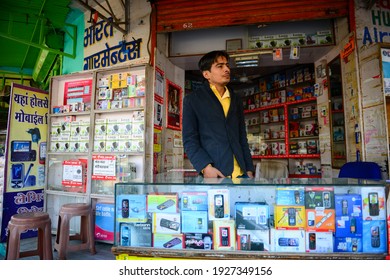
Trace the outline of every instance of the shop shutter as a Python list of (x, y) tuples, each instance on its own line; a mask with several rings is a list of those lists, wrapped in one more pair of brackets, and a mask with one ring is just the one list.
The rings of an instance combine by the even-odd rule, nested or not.
[(274, 22), (311, 20), (316, 19), (327, 19), (348, 16), (348, 12), (349, 4), (353, 1), (345, 0), (319, 0), (315, 1), (309, 0), (294, 1), (268, 0), (263, 1), (255, 0), (245, 0), (241, 1), (221, 0), (155, 0), (157, 28), (157, 32), (170, 32), (188, 30), (239, 25), (264, 24)]

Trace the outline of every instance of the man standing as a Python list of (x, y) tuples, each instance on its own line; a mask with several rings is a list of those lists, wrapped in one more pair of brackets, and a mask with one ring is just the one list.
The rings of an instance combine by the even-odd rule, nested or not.
[(185, 151), (194, 168), (206, 178), (227, 177), (235, 178), (240, 177), (246, 177), (253, 178), (253, 174), (254, 168), (247, 140), (242, 102), (241, 98), (232, 91), (227, 85), (230, 81), (229, 55), (224, 51), (212, 51), (203, 56), (198, 63), (199, 68), (203, 76), (207, 81), (195, 91), (184, 98), (183, 105), (183, 142)]

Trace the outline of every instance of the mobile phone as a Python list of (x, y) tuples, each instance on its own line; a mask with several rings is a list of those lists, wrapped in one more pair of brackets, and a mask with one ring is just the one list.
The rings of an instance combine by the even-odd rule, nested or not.
[(212, 246), (212, 240), (210, 236), (206, 236), (203, 238), (204, 250), (211, 250)]
[(295, 226), (296, 224), (296, 209), (294, 208), (288, 208), (288, 225), (291, 226)]
[(39, 146), (39, 163), (41, 164), (45, 164), (46, 154), (46, 149), (47, 145), (46, 142), (41, 142)]
[(172, 199), (170, 199), (166, 201), (157, 206), (157, 209), (160, 210), (164, 210), (174, 205), (175, 203), (176, 202)]
[(215, 194), (217, 195), (214, 195), (214, 214), (215, 218), (223, 218), (224, 216), (224, 199), (223, 195), (219, 194)]
[(123, 218), (128, 218), (129, 216), (129, 200), (127, 199), (122, 199), (122, 204), (121, 213)]
[(121, 227), (121, 246), (128, 246), (131, 244), (129, 243), (130, 237), (130, 233), (129, 226), (126, 224), (122, 224)]
[(167, 242), (163, 244), (163, 247), (166, 248), (171, 248), (183, 242), (182, 241), (180, 238), (176, 237)]
[(240, 240), (241, 250), (251, 250), (249, 249), (250, 239), (250, 235), (246, 234), (242, 234), (241, 236), (240, 234)]
[(342, 207), (342, 214), (343, 216), (348, 215), (348, 201), (344, 199), (343, 199), (341, 203)]
[(323, 206), (326, 208), (331, 208), (330, 192), (323, 192)]
[(358, 242), (356, 238), (353, 238), (352, 241), (352, 252), (356, 252), (358, 249)]
[(186, 208), (184, 209), (188, 208), (188, 198), (189, 197), (185, 196), (183, 198), (183, 208)]
[(380, 239), (379, 230), (379, 226), (372, 226), (371, 229), (371, 245), (373, 248), (377, 248), (380, 247)]
[(295, 204), (300, 204), (301, 200), (300, 202), (300, 195), (299, 191), (295, 190), (297, 191), (294, 191)]
[(316, 248), (316, 233), (309, 233), (309, 249), (311, 250), (315, 250)]
[(230, 229), (227, 227), (221, 227), (220, 230), (220, 242), (221, 246), (230, 246), (230, 239), (229, 241)]
[(24, 177), (24, 163), (18, 163), (16, 164), (12, 164), (11, 171), (11, 187), (14, 188), (21, 188), (23, 187)]
[(287, 246), (291, 246), (295, 247), (299, 246), (299, 239), (295, 238), (288, 238), (282, 237), (278, 239), (278, 242), (279, 246), (283, 246), (283, 247)]
[(178, 231), (180, 227), (180, 223), (163, 218), (160, 221), (160, 226), (166, 228), (176, 231)]
[(379, 208), (378, 193), (376, 192), (371, 192), (368, 194), (369, 210), (369, 215), (372, 216), (378, 216), (379, 214)]
[(354, 234), (355, 232), (356, 234), (356, 218), (354, 217), (352, 217), (350, 221), (350, 232)]

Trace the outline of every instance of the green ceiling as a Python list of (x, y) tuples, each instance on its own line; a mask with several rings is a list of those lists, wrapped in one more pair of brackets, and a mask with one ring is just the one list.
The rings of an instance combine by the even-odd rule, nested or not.
[(71, 11), (69, 7), (71, 0), (0, 0), (0, 71), (28, 74), (31, 74), (36, 62), (44, 42), (52, 49), (58, 49), (58, 36), (52, 36), (60, 33), (65, 23), (67, 16)]

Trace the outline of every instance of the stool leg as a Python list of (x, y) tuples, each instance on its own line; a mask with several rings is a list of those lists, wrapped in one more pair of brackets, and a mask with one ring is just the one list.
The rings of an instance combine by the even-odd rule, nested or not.
[(52, 240), (51, 233), (51, 221), (50, 221), (46, 224), (44, 232), (44, 259), (47, 260), (53, 260)]
[(9, 235), (7, 239), (6, 259), (7, 260), (15, 260), (19, 258), (20, 244), (20, 232), (16, 229), (14, 229), (9, 231)]
[(93, 220), (90, 213), (87, 217), (88, 235), (90, 251), (91, 254), (96, 254), (96, 250), (94, 236), (94, 229)]
[(60, 260), (65, 260), (66, 258), (67, 249), (69, 240), (69, 234), (70, 228), (69, 230), (70, 224), (69, 217), (66, 215), (65, 214), (61, 222), (62, 226), (61, 227), (61, 233), (57, 231), (57, 235), (59, 235), (59, 240), (58, 255)]
[(38, 241), (37, 248), (40, 259), (41, 260), (45, 259), (44, 258), (44, 229), (40, 228), (38, 228)]

